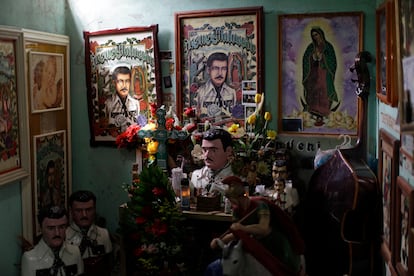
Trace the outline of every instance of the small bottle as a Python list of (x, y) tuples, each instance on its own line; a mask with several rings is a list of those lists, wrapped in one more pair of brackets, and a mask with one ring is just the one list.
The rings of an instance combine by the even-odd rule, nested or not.
[(181, 181), (181, 209), (184, 210), (190, 210), (190, 191), (189, 180), (186, 178), (182, 178)]
[(225, 203), (224, 206), (224, 212), (227, 214), (231, 214), (232, 210), (231, 208), (231, 204), (230, 200), (226, 197), (225, 196), (224, 203)]

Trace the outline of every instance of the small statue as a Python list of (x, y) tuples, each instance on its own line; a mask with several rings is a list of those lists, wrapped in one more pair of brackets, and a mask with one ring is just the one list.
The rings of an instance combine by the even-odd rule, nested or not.
[(297, 189), (293, 187), (291, 178), (289, 180), (289, 173), (287, 163), (287, 159), (281, 159), (275, 161), (272, 168), (272, 175), (274, 182), (274, 193), (272, 197), (277, 205), (290, 214), (293, 214), (294, 209), (299, 203), (299, 198), (298, 194)]

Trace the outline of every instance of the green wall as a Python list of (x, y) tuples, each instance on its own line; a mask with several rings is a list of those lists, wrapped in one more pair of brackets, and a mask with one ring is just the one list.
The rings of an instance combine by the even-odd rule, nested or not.
[[(23, 0), (2, 0), (2, 8), (0, 12), (0, 24), (20, 27), (53, 33), (64, 34), (70, 37), (71, 86), (72, 125), (73, 189), (89, 189), (95, 192), (98, 198), (98, 212), (106, 218), (110, 231), (116, 231), (118, 220), (118, 206), (127, 200), (126, 194), (122, 189), (122, 184), (131, 180), (130, 168), (135, 156), (133, 152), (104, 147), (93, 148), (89, 146), (90, 133), (87, 112), (83, 31), (89, 31), (155, 24), (159, 24), (159, 36), (160, 50), (170, 50), (175, 54), (174, 29), (174, 12), (192, 10), (226, 8), (249, 6), (264, 6), (265, 39), (263, 57), (264, 63), (266, 102), (266, 110), (271, 111), (274, 118), (271, 122), (271, 127), (276, 128), (277, 109), (278, 65), (277, 59), (278, 47), (278, 15), (285, 13), (300, 13), (358, 11), (364, 12), (364, 49), (375, 55), (375, 1), (369, 0), (312, 0), (226, 0), (181, 0), (177, 1), (167, 0), (122, 0), (118, 1), (40, 0), (31, 1)], [(18, 275), (16, 266), (20, 261), (20, 250), (17, 238), (22, 231), (21, 215), (21, 194), (19, 182), (0, 187), (0, 216), (2, 223), (0, 241), (0, 270), (2, 275)], [(375, 159), (376, 149), (376, 116), (377, 110), (375, 92), (371, 92), (369, 103), (369, 129), (368, 146), (371, 158)], [(321, 142), (325, 149), (337, 144), (338, 140), (316, 137), (294, 137), (295, 141)], [(315, 152), (298, 152), (299, 157), (311, 158)], [(303, 175), (308, 176), (312, 170), (308, 170)], [(167, 70), (163, 68), (163, 75), (167, 74)], [(374, 69), (371, 77), (375, 79)]]

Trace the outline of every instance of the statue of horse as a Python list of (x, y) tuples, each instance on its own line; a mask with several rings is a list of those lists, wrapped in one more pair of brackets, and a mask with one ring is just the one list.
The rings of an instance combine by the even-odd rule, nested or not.
[(228, 244), (224, 244), (224, 242), (218, 239), (218, 244), (222, 250), (222, 263), (223, 275), (227, 276), (231, 276), (258, 275), (263, 276), (272, 275), (267, 269), (250, 254), (245, 251), (242, 246), (243, 242), (241, 241), (243, 240), (233, 241)]

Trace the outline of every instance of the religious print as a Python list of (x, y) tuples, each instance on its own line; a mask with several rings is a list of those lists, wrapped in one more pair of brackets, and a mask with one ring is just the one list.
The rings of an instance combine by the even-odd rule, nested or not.
[(356, 135), (358, 124), (358, 98), (351, 68), (355, 58), (362, 48), (362, 13), (351, 12), (347, 13), (298, 14), (280, 15), (279, 20), (280, 36), (279, 57), (280, 67), (279, 92), (280, 132), (293, 132), (292, 128), (286, 128), (282, 121), (288, 119), (300, 119), (302, 127), (294, 131), (301, 134), (324, 134), (337, 135), (341, 134)]
[[(197, 119), (202, 123), (206, 121), (218, 126), (227, 125), (238, 123), (243, 127), (245, 119), (245, 113), (244, 100), (254, 100), (254, 92), (262, 93), (260, 80), (261, 68), (260, 54), (261, 50), (261, 40), (262, 8), (246, 8), (240, 9), (211, 10), (207, 11), (176, 13), (176, 24), (180, 30), (176, 33), (177, 41), (177, 87), (177, 108), (178, 112), (188, 107), (195, 108)], [(243, 83), (255, 85), (249, 96), (243, 93)]]
[(64, 108), (64, 101), (65, 97), (64, 92), (64, 59), (63, 54), (48, 53), (40, 52), (30, 52), (30, 67), (29, 71), (30, 75), (30, 86), (31, 104), (32, 112), (35, 113), (49, 111), (59, 110)]
[(86, 57), (89, 116), (91, 131), (91, 141), (92, 145), (101, 144), (115, 145), (116, 137), (131, 125), (136, 124), (139, 116), (143, 116), (148, 120), (150, 113), (150, 105), (160, 106), (161, 100), (161, 85), (158, 60), (158, 48), (157, 39), (158, 25), (153, 25), (149, 27), (140, 27), (93, 32), (84, 32), (86, 48)]
[(61, 206), (66, 208), (68, 189), (66, 183), (67, 176), (66, 145), (66, 130), (33, 136), (34, 158), (35, 162), (34, 166), (35, 184), (35, 215), (43, 207), (51, 205)]
[(0, 39), (0, 122), (0, 175), (11, 172), (21, 167), (20, 160), (19, 118), (18, 107), (16, 68), (16, 61), (15, 44), (12, 40)]

